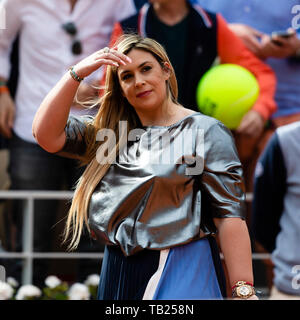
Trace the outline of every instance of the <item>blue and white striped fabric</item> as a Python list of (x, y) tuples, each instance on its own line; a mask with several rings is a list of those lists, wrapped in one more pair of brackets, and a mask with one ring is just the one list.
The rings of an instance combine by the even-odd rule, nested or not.
[(157, 272), (151, 278), (146, 289), (143, 299), (162, 300), (183, 300), (212, 299), (223, 299), (218, 282), (212, 257), (209, 243), (207, 239), (202, 239), (188, 244), (161, 251), (159, 265)]
[(126, 257), (118, 246), (107, 246), (105, 249), (98, 291), (98, 300), (186, 300), (223, 299), (219, 284), (210, 243), (207, 237), (190, 243), (161, 251), (155, 250), (144, 250), (134, 255)]

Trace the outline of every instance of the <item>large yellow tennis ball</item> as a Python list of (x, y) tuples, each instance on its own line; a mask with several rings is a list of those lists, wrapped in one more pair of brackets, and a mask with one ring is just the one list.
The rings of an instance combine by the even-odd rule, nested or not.
[(236, 129), (240, 123), (242, 118), (254, 104), (259, 94), (259, 88), (257, 80), (251, 72), (241, 66), (233, 64), (221, 64), (210, 69), (203, 75), (198, 84), (196, 94), (196, 99), (198, 106), (200, 112), (213, 117), (221, 121), (230, 129)]

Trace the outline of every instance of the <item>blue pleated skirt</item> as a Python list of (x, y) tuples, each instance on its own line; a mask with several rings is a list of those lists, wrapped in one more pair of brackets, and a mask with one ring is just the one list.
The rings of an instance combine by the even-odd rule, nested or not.
[(98, 289), (98, 300), (188, 300), (211, 299), (223, 299), (226, 293), (225, 279), (217, 247), (213, 238), (204, 238), (199, 240), (183, 245), (164, 250), (144, 250), (132, 256), (125, 257), (119, 247), (113, 246), (107, 246), (105, 249)]

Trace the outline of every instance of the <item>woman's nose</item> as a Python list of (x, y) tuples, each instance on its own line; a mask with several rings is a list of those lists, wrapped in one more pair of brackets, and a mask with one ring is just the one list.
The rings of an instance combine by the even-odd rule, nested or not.
[(135, 79), (135, 85), (136, 87), (143, 86), (145, 83), (145, 81), (142, 76), (136, 76)]

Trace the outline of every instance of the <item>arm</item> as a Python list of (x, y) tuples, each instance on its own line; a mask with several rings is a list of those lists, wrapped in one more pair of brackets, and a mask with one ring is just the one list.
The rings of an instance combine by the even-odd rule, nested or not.
[[(56, 152), (62, 149), (66, 140), (65, 129), (70, 109), (76, 93), (80, 83), (72, 78), (68, 71), (48, 94), (43, 101), (38, 110), (33, 121), (32, 130), (35, 138), (42, 148), (49, 152)], [(126, 64), (127, 58), (125, 55), (121, 54), (114, 50), (107, 53), (105, 53), (101, 50), (96, 52), (79, 62), (74, 68), (75, 73), (81, 78), (87, 77), (103, 65), (111, 65)]]
[[(0, 30), (0, 82), (4, 84), (6, 83), (9, 76), (11, 66), (10, 59), (10, 54), (13, 42), (16, 38), (17, 34), (21, 28), (22, 10), (22, 1), (18, 0), (5, 0), (0, 6), (0, 10), (5, 12), (4, 14), (0, 12), (0, 16), (5, 16), (5, 29)], [(5, 137), (10, 138), (11, 136), (11, 130), (13, 126), (15, 114), (15, 105), (9, 91), (0, 93), (0, 131)]]
[(211, 216), (215, 225), (219, 239), (220, 248), (224, 256), (226, 266), (228, 272), (230, 285), (232, 286), (239, 280), (247, 281), (253, 283), (252, 259), (250, 241), (245, 219), (246, 212), (245, 207), (245, 192), (244, 188), (242, 167), (238, 157), (233, 138), (229, 131), (221, 123), (217, 123), (208, 129), (205, 135), (205, 145), (204, 158), (205, 164), (200, 183), (201, 188), (203, 192), (203, 199), (207, 199), (208, 206), (203, 213), (203, 218), (208, 219), (207, 214)]
[(236, 282), (241, 280), (253, 283), (253, 279), (252, 260), (250, 239), (247, 226), (245, 221), (241, 219), (237, 218), (229, 218), (223, 219), (219, 218), (215, 218), (214, 222), (218, 231), (218, 236), (222, 253), (223, 253), (225, 262), (229, 277), (230, 287), (232, 287)]
[[(34, 118), (32, 127), (33, 135), (40, 146), (49, 152), (57, 152), (64, 146), (66, 138), (64, 130), (75, 95), (79, 86), (79, 82), (73, 80), (69, 73), (66, 73), (62, 78), (50, 92), (43, 101)], [(55, 121), (48, 121), (48, 119), (55, 119)]]
[[(12, 134), (11, 130), (13, 126), (15, 115), (15, 105), (10, 93), (9, 90), (6, 85), (2, 85), (4, 86), (1, 88), (3, 92), (0, 91), (0, 133), (1, 133), (6, 137), (10, 139)], [(0, 78), (0, 82), (4, 84), (5, 82), (6, 84), (6, 79), (2, 78)]]
[(7, 80), (9, 76), (10, 68), (10, 53), (12, 46), (13, 42), (15, 39), (18, 33), (21, 29), (22, 23), (22, 7), (26, 6), (24, 5), (21, 0), (4, 0), (0, 7), (0, 10), (5, 12), (4, 14), (0, 14), (5, 16), (5, 28), (0, 30), (0, 78), (3, 80)]
[(219, 15), (217, 15), (218, 27), (218, 52), (222, 63), (234, 63), (243, 66), (254, 74), (259, 84), (260, 92), (257, 100), (253, 107), (243, 118), (239, 128), (236, 130), (254, 136), (258, 136), (262, 131), (265, 122), (276, 110), (276, 104), (274, 100), (274, 96), (276, 87), (276, 79), (274, 73), (270, 67), (265, 64), (250, 51), (246, 47), (240, 39), (231, 31), (223, 18)]
[[(293, 35), (290, 37), (285, 39), (285, 38), (277, 36), (272, 37), (266, 34), (262, 38), (262, 42), (261, 57), (264, 59), (270, 57), (281, 59), (289, 58), (299, 54), (300, 46), (300, 40), (297, 35), (296, 31), (291, 28), (287, 30)], [(276, 41), (276, 43), (273, 42)]]
[(242, 40), (246, 47), (254, 53), (257, 57), (261, 58), (261, 44), (260, 40), (264, 34), (259, 31), (247, 25), (238, 23), (229, 23), (228, 26), (232, 32), (233, 32)]

